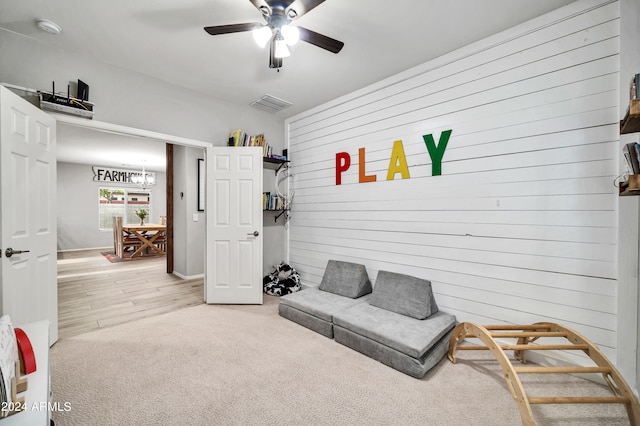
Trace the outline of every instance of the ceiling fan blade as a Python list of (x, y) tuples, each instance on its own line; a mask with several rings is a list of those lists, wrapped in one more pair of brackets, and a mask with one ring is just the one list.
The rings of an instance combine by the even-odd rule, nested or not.
[(343, 42), (334, 39), (315, 32), (311, 30), (307, 29), (303, 27), (297, 26), (299, 32), (300, 40), (307, 42), (336, 54), (343, 48), (344, 44)]
[(250, 31), (258, 27), (262, 27), (262, 24), (254, 23), (245, 23), (243, 24), (234, 24), (214, 26), (204, 27), (204, 30), (211, 35), (215, 35), (240, 32)]
[[(325, 1), (326, 0), (296, 0), (286, 8), (286, 14), (293, 19), (296, 19), (307, 13), (311, 10)], [(289, 14), (291, 10), (295, 11), (295, 17), (293, 17)]]

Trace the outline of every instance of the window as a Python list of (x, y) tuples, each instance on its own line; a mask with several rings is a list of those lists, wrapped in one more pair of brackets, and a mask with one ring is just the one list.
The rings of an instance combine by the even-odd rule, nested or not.
[(124, 224), (135, 223), (139, 223), (140, 219), (136, 216), (135, 211), (139, 209), (145, 209), (148, 213), (147, 218), (151, 218), (150, 203), (150, 193), (137, 189), (110, 188), (102, 187), (99, 190), (99, 230), (113, 230), (113, 217), (122, 216)]

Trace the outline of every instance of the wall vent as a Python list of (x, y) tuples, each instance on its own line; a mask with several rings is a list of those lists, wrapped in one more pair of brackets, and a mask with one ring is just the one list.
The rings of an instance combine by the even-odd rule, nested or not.
[(250, 103), (250, 106), (269, 112), (274, 113), (278, 112), (292, 105), (292, 103), (282, 99), (273, 96), (268, 94), (266, 94), (258, 99)]

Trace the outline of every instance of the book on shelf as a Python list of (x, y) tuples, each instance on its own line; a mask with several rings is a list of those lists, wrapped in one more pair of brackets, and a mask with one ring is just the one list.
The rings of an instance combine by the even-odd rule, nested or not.
[(632, 166), (630, 154), (628, 150), (628, 147), (624, 146), (623, 149), (623, 155), (625, 159), (627, 167), (627, 168), (631, 173), (632, 171)]
[(264, 192), (262, 200), (263, 206), (263, 211), (281, 211), (286, 209), (286, 202), (283, 196), (275, 194), (271, 194), (270, 192)]
[(264, 134), (260, 134), (252, 136), (248, 134), (240, 129), (236, 129), (230, 133), (229, 141), (228, 146), (263, 146), (266, 142)]
[(623, 154), (627, 163), (629, 170), (632, 174), (640, 174), (640, 144), (636, 143), (626, 143), (623, 148)]
[(640, 99), (640, 73), (636, 73), (638, 74), (635, 74), (630, 83), (630, 92), (629, 94), (630, 100)]
[(263, 148), (263, 157), (272, 158), (280, 160), (287, 160), (287, 155), (278, 155), (273, 153), (273, 148), (266, 139), (263, 133), (252, 136), (249, 135), (241, 129), (231, 131), (228, 142), (228, 146), (258, 146)]

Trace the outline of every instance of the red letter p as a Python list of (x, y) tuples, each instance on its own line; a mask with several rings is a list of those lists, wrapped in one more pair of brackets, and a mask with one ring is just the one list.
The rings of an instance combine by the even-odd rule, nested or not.
[(336, 154), (336, 185), (341, 185), (341, 173), (349, 169), (351, 163), (351, 159), (350, 155), (346, 152), (341, 152)]

